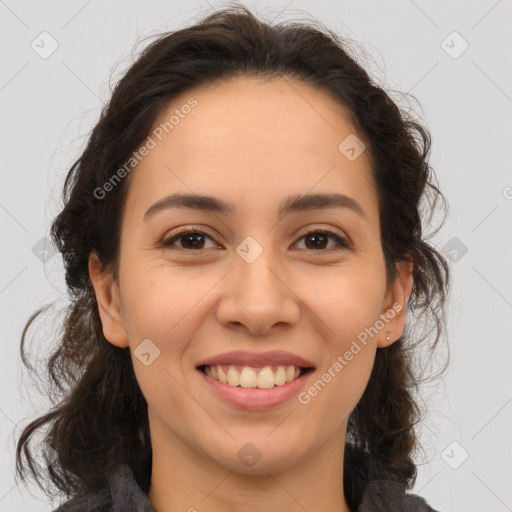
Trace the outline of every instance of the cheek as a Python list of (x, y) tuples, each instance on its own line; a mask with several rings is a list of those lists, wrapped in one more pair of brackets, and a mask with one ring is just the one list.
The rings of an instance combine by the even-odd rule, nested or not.
[[(213, 273), (209, 275), (199, 271), (169, 269), (167, 264), (156, 266), (150, 265), (141, 272), (134, 272), (126, 277), (123, 290), (125, 297), (123, 301), (124, 318), (129, 331), (129, 340), (132, 354), (134, 370), (141, 389), (148, 402), (158, 409), (158, 404), (165, 409), (177, 407), (189, 407), (190, 397), (183, 391), (183, 384), (190, 376), (189, 371), (193, 366), (190, 349), (191, 343), (198, 335), (198, 331), (211, 314), (214, 287), (221, 277)], [(147, 367), (138, 356), (149, 351), (151, 362)]]
[[(210, 277), (193, 277), (190, 272), (171, 271), (163, 266), (154, 267), (150, 265), (141, 272), (134, 272), (126, 276), (123, 291), (125, 295), (123, 301), (124, 317), (129, 329), (129, 336), (135, 374), (141, 390), (154, 413), (165, 415), (165, 411), (180, 410), (182, 414), (187, 408), (194, 409), (193, 402), (183, 387), (186, 380), (190, 361), (184, 362), (184, 355), (200, 324), (204, 315), (205, 294), (216, 283)], [(148, 352), (151, 363), (147, 365), (138, 356)], [(142, 342), (147, 344), (143, 352), (139, 347), (143, 347)]]
[(332, 341), (331, 348), (338, 350), (344, 350), (351, 340), (356, 338), (367, 329), (374, 325), (379, 318), (385, 289), (385, 284), (382, 276), (373, 272), (371, 267), (363, 268), (347, 267), (333, 273), (322, 280), (321, 291), (314, 300), (315, 310), (328, 327), (329, 337)]
[(310, 389), (312, 395), (316, 396), (317, 406), (325, 410), (326, 414), (340, 421), (348, 416), (358, 402), (366, 387), (372, 371), (376, 350), (376, 324), (380, 317), (384, 286), (381, 276), (373, 275), (370, 270), (362, 272), (352, 268), (338, 272), (337, 277), (326, 280), (322, 284), (322, 292), (315, 300), (313, 309), (321, 321), (317, 323), (322, 329), (326, 357), (322, 359), (322, 366), (315, 389)]
[(137, 337), (142, 336), (161, 340), (174, 335), (182, 330), (184, 326), (188, 323), (187, 318), (198, 310), (201, 299), (215, 283), (213, 279), (200, 272), (191, 272), (186, 269), (175, 269), (169, 268), (169, 263), (160, 263), (155, 265), (154, 260), (146, 262), (142, 261), (138, 262), (126, 261), (126, 268), (130, 268), (130, 272), (125, 272), (121, 285), (123, 302), (124, 317), (129, 329), (131, 341), (135, 342)]

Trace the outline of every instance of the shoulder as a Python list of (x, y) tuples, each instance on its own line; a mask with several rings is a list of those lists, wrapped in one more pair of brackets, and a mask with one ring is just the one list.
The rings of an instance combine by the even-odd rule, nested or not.
[(54, 512), (156, 512), (150, 503), (147, 496), (140, 487), (136, 480), (130, 467), (125, 464), (121, 464), (108, 478), (108, 485), (99, 491), (95, 492), (91, 492), (82, 496), (73, 498), (60, 505)]
[(393, 481), (387, 480), (376, 480), (368, 483), (364, 491), (361, 503), (356, 512), (373, 512), (393, 510), (395, 512), (439, 512), (428, 505), (425, 499), (415, 494), (404, 494), (403, 488)]
[(429, 505), (424, 498), (414, 494), (407, 494), (405, 500), (408, 506), (408, 510), (422, 512), (440, 512)]
[(52, 512), (109, 512), (113, 511), (112, 504), (111, 495), (108, 488), (105, 488), (100, 491), (73, 498), (63, 503), (56, 509)]

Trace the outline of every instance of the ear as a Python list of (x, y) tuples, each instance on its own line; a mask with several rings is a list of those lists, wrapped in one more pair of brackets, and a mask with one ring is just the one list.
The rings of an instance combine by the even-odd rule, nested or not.
[(396, 263), (398, 273), (395, 279), (387, 293), (384, 301), (381, 316), (384, 326), (379, 332), (377, 340), (377, 344), (378, 348), (384, 348), (390, 345), (396, 341), (402, 336), (405, 326), (406, 308), (413, 284), (413, 279), (412, 275), (414, 262), (403, 260)]
[(114, 345), (123, 348), (129, 345), (128, 334), (125, 327), (120, 298), (118, 282), (114, 277), (111, 271), (107, 271), (103, 270), (100, 259), (95, 252), (90, 252), (88, 267), (91, 281), (94, 288), (104, 335), (109, 342)]

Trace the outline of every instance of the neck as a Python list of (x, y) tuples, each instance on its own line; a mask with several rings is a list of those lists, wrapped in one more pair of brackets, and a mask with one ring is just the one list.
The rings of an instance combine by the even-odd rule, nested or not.
[(189, 511), (211, 512), (221, 510), (228, 512), (238, 512), (241, 508), (248, 512), (276, 512), (284, 510), (291, 512), (318, 511), (329, 510), (335, 512), (351, 512), (345, 499), (343, 489), (343, 463), (345, 439), (345, 433), (332, 439), (330, 443), (305, 455), (304, 460), (290, 468), (278, 471), (274, 471), (258, 463), (259, 470), (249, 474), (243, 474), (229, 469), (206, 455), (194, 451), (175, 437), (170, 437), (167, 430), (165, 436), (160, 436), (157, 428), (153, 428), (151, 436), (153, 452), (151, 485), (147, 495), (154, 508), (160, 512)]

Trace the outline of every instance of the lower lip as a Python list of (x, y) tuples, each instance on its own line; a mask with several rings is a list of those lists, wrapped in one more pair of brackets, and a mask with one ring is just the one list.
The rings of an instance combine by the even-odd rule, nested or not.
[(298, 378), (292, 381), (282, 385), (267, 389), (235, 387), (224, 383), (209, 376), (200, 370), (197, 370), (216, 395), (235, 406), (242, 409), (249, 410), (262, 410), (278, 406), (286, 402), (298, 394), (305, 385), (306, 381), (313, 372), (309, 371)]

